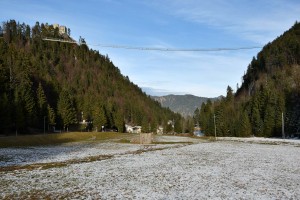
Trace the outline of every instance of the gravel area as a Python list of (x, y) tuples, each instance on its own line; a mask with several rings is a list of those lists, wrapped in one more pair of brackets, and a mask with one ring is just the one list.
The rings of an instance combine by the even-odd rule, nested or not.
[[(0, 199), (7, 199), (90, 199), (300, 199), (300, 147), (292, 144), (282, 144), (278, 145), (236, 142), (232, 141), (211, 142), (188, 144), (177, 144), (159, 145), (141, 150), (141, 145), (110, 143), (104, 143), (77, 149), (73, 146), (49, 147), (39, 147), (39, 151), (44, 152), (45, 158), (41, 155), (38, 160), (32, 157), (32, 148), (0, 149), (0, 156), (2, 171), (0, 169)], [(30, 169), (31, 168), (5, 170), (12, 164), (13, 157), (18, 155), (28, 155), (28, 160), (21, 156), (13, 164), (20, 165), (25, 165), (18, 161), (20, 158), (25, 160), (26, 165), (43, 162), (64, 161), (78, 153), (81, 157), (92, 155), (111, 155), (111, 157), (94, 161), (46, 167)], [(59, 152), (54, 153), (49, 157), (46, 152), (54, 151), (52, 148)], [(10, 158), (11, 162), (5, 160), (5, 156)]]

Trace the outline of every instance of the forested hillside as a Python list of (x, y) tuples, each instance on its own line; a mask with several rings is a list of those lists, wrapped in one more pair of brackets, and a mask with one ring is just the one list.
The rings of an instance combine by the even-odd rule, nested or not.
[[(284, 121), (284, 127), (286, 136), (294, 136), (300, 132), (300, 24), (296, 22), (293, 27), (271, 43), (267, 44), (257, 56), (253, 58), (243, 78), (242, 86), (237, 91), (235, 95), (232, 90), (228, 85), (227, 92), (227, 96), (221, 100), (212, 104), (210, 101), (202, 106), (200, 114), (200, 124), (206, 135), (214, 135), (214, 116), (215, 114), (216, 127), (218, 136), (248, 136), (281, 137), (282, 133), (282, 114)], [(199, 116), (194, 116), (196, 120)]]
[[(178, 132), (182, 130), (183, 120), (179, 114), (175, 114), (168, 109), (162, 107), (143, 92), (138, 86), (131, 82), (128, 77), (124, 77), (119, 70), (107, 56), (102, 55), (97, 51), (88, 48), (82, 38), (80, 44), (45, 41), (46, 37), (71, 40), (70, 34), (60, 34), (58, 29), (50, 25), (37, 22), (33, 27), (10, 20), (0, 27), (0, 102), (0, 130), (1, 134), (19, 133), (42, 132), (45, 123), (46, 131), (51, 131), (54, 127), (58, 130), (100, 130), (103, 125), (108, 129), (117, 129), (123, 133), (125, 123), (142, 126), (144, 132), (155, 131), (158, 126), (164, 126), (167, 131), (167, 121), (173, 119), (177, 122), (175, 128)], [(86, 124), (78, 123), (84, 120), (90, 123)]]

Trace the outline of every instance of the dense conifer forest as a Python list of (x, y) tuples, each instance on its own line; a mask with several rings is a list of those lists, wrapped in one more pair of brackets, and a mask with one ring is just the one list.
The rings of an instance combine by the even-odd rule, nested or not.
[[(158, 126), (163, 126), (166, 132), (173, 131), (168, 121), (175, 120), (175, 132), (192, 131), (187, 127), (191, 127), (180, 115), (162, 107), (148, 96), (136, 85), (130, 81), (128, 77), (123, 76), (107, 55), (101, 55), (98, 51), (89, 49), (82, 37), (79, 44), (45, 41), (44, 38), (53, 38), (74, 41), (70, 36), (70, 30), (64, 34), (59, 34), (59, 29), (47, 24), (37, 22), (33, 27), (11, 20), (3, 23), (0, 29), (0, 134), (23, 134), (41, 132), (45, 129), (48, 133), (54, 130), (100, 131), (103, 126), (107, 129), (123, 132), (125, 123), (142, 126), (144, 132), (155, 132)], [(84, 121), (89, 123), (79, 123)]]
[(227, 89), (227, 96), (220, 100), (213, 103), (210, 101), (202, 105), (200, 112), (196, 111), (194, 117), (195, 121), (200, 123), (202, 129), (206, 135), (215, 135), (215, 124), (217, 136), (234, 136), (245, 137), (249, 136), (278, 137), (282, 137), (282, 125), (284, 124), (284, 136), (289, 137), (299, 136), (300, 130), (300, 24), (296, 22), (292, 28), (276, 39), (271, 43), (267, 44), (250, 63), (245, 74), (242, 78), (243, 82), (235, 94), (229, 85)]

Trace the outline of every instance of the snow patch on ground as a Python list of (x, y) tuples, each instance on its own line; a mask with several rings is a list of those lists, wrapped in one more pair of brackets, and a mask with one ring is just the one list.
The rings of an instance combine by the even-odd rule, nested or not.
[(154, 141), (157, 142), (166, 142), (173, 143), (171, 142), (178, 143), (195, 143), (204, 142), (198, 139), (200, 138), (194, 138), (179, 136), (156, 136), (155, 138), (154, 136)]
[[(28, 158), (25, 162), (44, 162), (56, 160), (64, 160), (70, 157), (106, 154), (115, 155), (110, 159), (86, 163), (72, 164), (67, 166), (47, 169), (19, 170), (0, 172), (0, 198), (29, 199), (35, 198), (68, 199), (300, 199), (300, 147), (292, 145), (276, 145), (222, 141), (217, 141), (181, 146), (168, 145), (166, 149), (133, 154), (124, 154), (125, 151), (139, 150), (140, 145), (111, 143), (103, 143), (82, 148), (71, 146), (60, 146), (33, 149), (41, 151), (38, 155), (46, 154), (47, 149), (50, 152), (57, 151), (52, 156), (38, 156), (38, 159), (31, 158), (32, 148), (0, 149), (0, 158), (7, 153), (12, 156), (23, 155), (27, 154)], [(8, 166), (2, 162), (1, 166)], [(19, 156), (21, 160), (25, 157)], [(15, 162), (21, 164), (23, 162)]]
[(253, 137), (247, 138), (229, 137), (217, 137), (217, 140), (228, 141), (246, 142), (252, 143), (267, 144), (283, 144), (296, 145), (300, 145), (300, 140), (298, 139), (287, 139), (273, 138), (269, 138)]
[(89, 156), (108, 155), (113, 155), (124, 152), (129, 151), (134, 151), (140, 148), (139, 146), (130, 144), (118, 144), (116, 149), (116, 144), (108, 142), (106, 143), (74, 143), (62, 145), (41, 147), (15, 148), (6, 148), (0, 149), (0, 166), (26, 165), (31, 164), (40, 163), (61, 162), (69, 160), (78, 159), (84, 158)]

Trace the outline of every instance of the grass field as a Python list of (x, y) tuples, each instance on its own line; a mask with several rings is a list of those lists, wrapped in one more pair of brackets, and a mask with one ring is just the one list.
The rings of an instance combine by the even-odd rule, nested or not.
[[(167, 144), (155, 144), (146, 148), (142, 145), (128, 142), (126, 134), (93, 133), (86, 133), (90, 137), (83, 137), (81, 141), (67, 144), (32, 147), (0, 148), (0, 199), (190, 199), (300, 199), (300, 162), (298, 141), (290, 140), (274, 145), (274, 139), (254, 138), (224, 138), (231, 141), (224, 141), (220, 137), (216, 142), (187, 137), (171, 136), (155, 136), (156, 141)], [(77, 139), (81, 133), (70, 133), (75, 134)], [(187, 144), (190, 140), (194, 144)]]
[(70, 132), (66, 133), (45, 134), (37, 135), (15, 136), (5, 137), (1, 137), (0, 140), (0, 148), (11, 147), (19, 147), (34, 146), (47, 145), (67, 143), (71, 142), (88, 141), (98, 141), (110, 139), (114, 139), (122, 141), (128, 141), (135, 135), (131, 134), (124, 133), (108, 132)]

